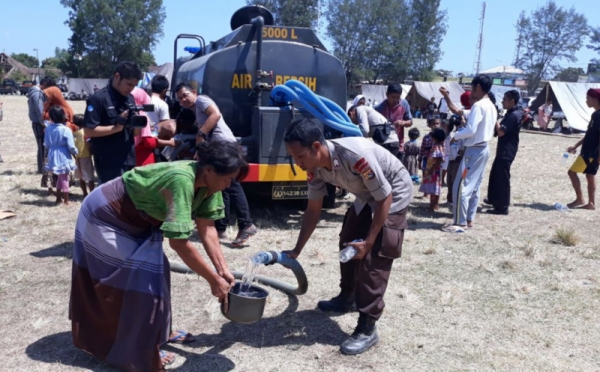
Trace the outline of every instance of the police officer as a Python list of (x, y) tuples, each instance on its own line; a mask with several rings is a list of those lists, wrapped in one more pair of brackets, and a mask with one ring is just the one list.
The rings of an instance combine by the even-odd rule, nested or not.
[(134, 137), (133, 129), (127, 125), (128, 108), (136, 105), (131, 93), (143, 76), (139, 67), (134, 62), (121, 62), (116, 67), (108, 85), (95, 93), (88, 99), (85, 115), (85, 123), (84, 132), (87, 137), (91, 138), (91, 143), (96, 171), (101, 183), (105, 183), (120, 176), (135, 166)]
[(395, 129), (384, 116), (375, 110), (374, 108), (362, 105), (364, 106), (353, 106), (348, 110), (348, 114), (353, 123), (358, 125), (364, 137), (372, 137), (375, 142), (389, 151), (395, 156), (397, 157), (399, 152), (399, 139)]
[[(404, 232), (407, 225), (406, 214), (413, 195), (412, 181), (409, 173), (399, 160), (388, 151), (365, 138), (352, 137), (326, 141), (319, 127), (311, 120), (303, 119), (292, 123), (286, 131), (284, 139), (288, 152), (301, 169), (308, 172), (308, 206), (303, 218), (302, 225), (295, 249), (286, 253), (293, 258), (297, 258), (312, 234), (320, 218), (323, 198), (326, 194), (326, 182), (348, 190), (356, 196), (354, 204), (347, 211), (340, 235), (339, 250), (352, 246), (358, 251), (351, 261), (340, 264), (341, 276), (341, 293), (330, 300), (318, 302), (318, 308), (324, 311), (349, 312), (359, 310), (358, 324), (353, 334), (342, 343), (340, 352), (352, 355), (363, 353), (379, 341), (375, 325), (384, 310), (384, 296), (394, 259), (400, 258)], [(364, 241), (353, 242), (360, 239)]]

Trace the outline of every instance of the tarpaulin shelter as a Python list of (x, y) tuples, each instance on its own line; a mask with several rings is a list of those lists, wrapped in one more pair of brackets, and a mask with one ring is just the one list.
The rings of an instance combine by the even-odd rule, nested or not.
[(547, 100), (552, 100), (553, 107), (553, 111), (562, 111), (571, 128), (582, 131), (586, 131), (593, 112), (592, 108), (587, 107), (586, 100), (586, 92), (591, 88), (596, 89), (600, 89), (600, 83), (579, 83), (557, 82), (552, 81), (546, 84), (542, 90), (531, 104), (530, 108), (536, 112), (540, 106), (544, 104)]
[(406, 99), (409, 103), (411, 107), (424, 107), (431, 99), (433, 97), (436, 104), (438, 104), (443, 95), (439, 91), (441, 87), (445, 87), (448, 91), (451, 99), (456, 105), (460, 105), (460, 96), (464, 93), (464, 89), (456, 82), (413, 82), (413, 83), (406, 97)]
[(170, 86), (169, 87), (169, 91), (171, 88), (174, 68), (172, 63), (165, 63), (164, 65), (158, 66), (151, 71), (143, 73), (145, 74), (139, 86), (145, 88), (150, 85), (152, 78), (156, 75), (162, 75), (166, 77), (169, 81)]
[(68, 88), (69, 92), (79, 93), (83, 90), (91, 96), (94, 92), (94, 85), (96, 85), (98, 89), (101, 89), (108, 85), (109, 78), (101, 79), (92, 79), (74, 78), (70, 78), (68, 84)]
[(498, 109), (501, 113), (503, 109), (502, 101), (504, 96), (504, 94), (508, 91), (516, 89), (514, 87), (497, 85), (492, 85), (490, 92), (494, 94), (496, 101), (496, 105)]
[[(379, 103), (383, 101), (387, 98), (386, 94), (387, 90), (387, 85), (361, 84), (361, 94), (365, 96), (368, 103), (371, 99), (371, 103), (375, 102)], [(410, 85), (401, 84), (402, 90), (401, 98), (405, 99), (408, 93), (412, 86)]]

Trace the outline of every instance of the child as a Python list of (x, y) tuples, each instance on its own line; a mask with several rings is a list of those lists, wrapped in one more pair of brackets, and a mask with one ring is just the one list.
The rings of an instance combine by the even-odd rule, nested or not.
[(175, 120), (166, 120), (158, 124), (158, 138), (153, 136), (150, 130), (149, 126), (143, 128), (139, 138), (136, 137), (135, 151), (136, 157), (136, 166), (142, 166), (156, 163), (156, 158), (154, 152), (155, 148), (162, 148), (168, 146), (173, 147), (175, 146), (175, 142), (173, 138), (175, 136), (176, 126)]
[[(418, 158), (419, 169), (421, 169), (423, 173), (423, 179), (424, 177), (424, 173), (426, 169), (427, 161), (430, 151), (433, 145), (432, 141), (431, 134), (434, 130), (434, 129), (439, 128), (441, 123), (439, 118), (435, 118), (427, 121), (429, 122), (427, 124), (430, 129), (430, 133), (424, 136), (421, 144), (420, 151)], [(423, 197), (427, 197), (427, 194), (424, 194)]]
[(443, 143), (446, 138), (446, 134), (444, 130), (440, 128), (435, 128), (431, 134), (432, 143), (433, 145), (429, 153), (426, 168), (424, 172), (423, 181), (419, 190), (430, 195), (430, 211), (436, 211), (439, 207), (439, 196), (441, 193), (441, 170), (444, 154)]
[(447, 119), (441, 119), (441, 128), (445, 131), (446, 135), (446, 139), (444, 142), (444, 159), (442, 165), (442, 172), (441, 176), (442, 180), (442, 186), (445, 186), (447, 170), (449, 161), (450, 144), (451, 138), (450, 134), (454, 128)]
[(49, 108), (49, 114), (50, 122), (46, 126), (44, 140), (44, 145), (48, 150), (48, 162), (45, 169), (52, 172), (57, 178), (56, 189), (57, 187), (56, 198), (57, 204), (61, 202), (61, 192), (64, 205), (69, 205), (69, 173), (77, 168), (71, 155), (78, 155), (78, 151), (75, 145), (72, 131), (66, 126), (67, 118), (64, 110), (59, 106), (56, 105)]
[(413, 183), (418, 184), (419, 182), (418, 170), (419, 168), (417, 158), (419, 154), (420, 149), (416, 141), (420, 136), (420, 131), (416, 128), (411, 128), (408, 133), (409, 138), (410, 140), (404, 144), (404, 152), (405, 154), (403, 162), (404, 165), (413, 179)]
[(453, 115), (449, 121), (449, 128), (450, 132), (446, 141), (448, 147), (444, 149), (447, 156), (448, 165), (447, 168), (447, 185), (448, 191), (447, 200), (451, 205), (453, 202), (453, 187), (460, 164), (462, 160), (463, 149), (461, 149), (462, 145), (461, 140), (451, 143), (457, 131), (462, 127), (462, 119), (457, 115)]
[(75, 179), (79, 179), (79, 185), (82, 190), (84, 198), (88, 195), (88, 187), (90, 192), (94, 190), (95, 185), (93, 180), (94, 178), (94, 169), (92, 161), (90, 145), (86, 140), (83, 129), (84, 121), (84, 115), (78, 114), (74, 116), (73, 121), (74, 125), (79, 129), (74, 132), (74, 141), (78, 151), (78, 154), (75, 159), (77, 169), (75, 171), (74, 175)]

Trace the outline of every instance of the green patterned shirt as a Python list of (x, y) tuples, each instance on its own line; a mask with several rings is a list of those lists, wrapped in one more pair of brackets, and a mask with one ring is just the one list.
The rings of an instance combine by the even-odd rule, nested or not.
[(194, 186), (197, 170), (197, 163), (193, 161), (176, 161), (178, 162), (160, 163), (135, 168), (122, 176), (127, 192), (137, 209), (146, 213), (153, 218), (163, 222), (161, 228), (166, 238), (175, 239), (186, 239), (190, 237), (194, 228), (193, 219), (198, 218), (213, 220), (224, 218), (224, 205), (220, 191), (207, 197), (208, 188), (202, 187), (195, 192)]

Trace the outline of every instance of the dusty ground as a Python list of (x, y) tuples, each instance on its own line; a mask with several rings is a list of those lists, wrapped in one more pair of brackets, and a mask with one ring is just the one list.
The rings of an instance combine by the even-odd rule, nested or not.
[[(263, 320), (253, 325), (235, 325), (221, 317), (217, 303), (210, 295), (208, 286), (196, 276), (172, 275), (174, 326), (199, 334), (198, 341), (190, 347), (168, 347), (179, 355), (173, 371), (284, 371), (511, 370), (600, 370), (600, 328), (597, 318), (600, 311), (600, 253), (597, 241), (598, 212), (576, 211), (566, 214), (554, 211), (553, 203), (573, 200), (571, 187), (559, 160), (565, 148), (577, 140), (551, 136), (524, 134), (513, 172), (513, 203), (510, 217), (479, 215), (474, 230), (459, 236), (442, 233), (439, 228), (451, 217), (445, 210), (433, 216), (426, 211), (424, 201), (415, 200), (401, 260), (396, 261), (386, 297), (387, 308), (379, 324), (381, 343), (363, 356), (349, 357), (339, 354), (338, 346), (355, 325), (356, 315), (330, 317), (314, 309), (317, 301), (335, 295), (338, 290), (337, 237), (346, 203), (340, 202), (337, 209), (327, 212), (300, 259), (310, 279), (309, 293), (296, 299), (272, 290)], [(79, 190), (73, 188), (75, 203), (69, 207), (56, 207), (39, 184), (39, 176), (35, 174), (35, 145), (27, 114), (25, 97), (3, 97), (5, 112), (0, 128), (0, 151), (5, 162), (0, 165), (0, 209), (13, 209), (19, 217), (0, 221), (0, 342), (3, 356), (0, 370), (35, 371), (114, 370), (72, 346), (67, 315), (70, 280), (73, 228), (81, 199)], [(261, 231), (244, 250), (223, 249), (232, 269), (244, 269), (246, 257), (263, 249), (291, 249), (298, 231), (301, 212), (289, 206), (261, 205), (254, 201), (254, 216)], [(575, 247), (568, 247), (552, 242), (557, 227), (572, 228), (581, 240)], [(292, 280), (291, 274), (281, 267), (267, 267), (261, 273)], [(82, 112), (83, 103), (74, 103), (75, 112)], [(482, 190), (487, 190), (487, 177)]]

